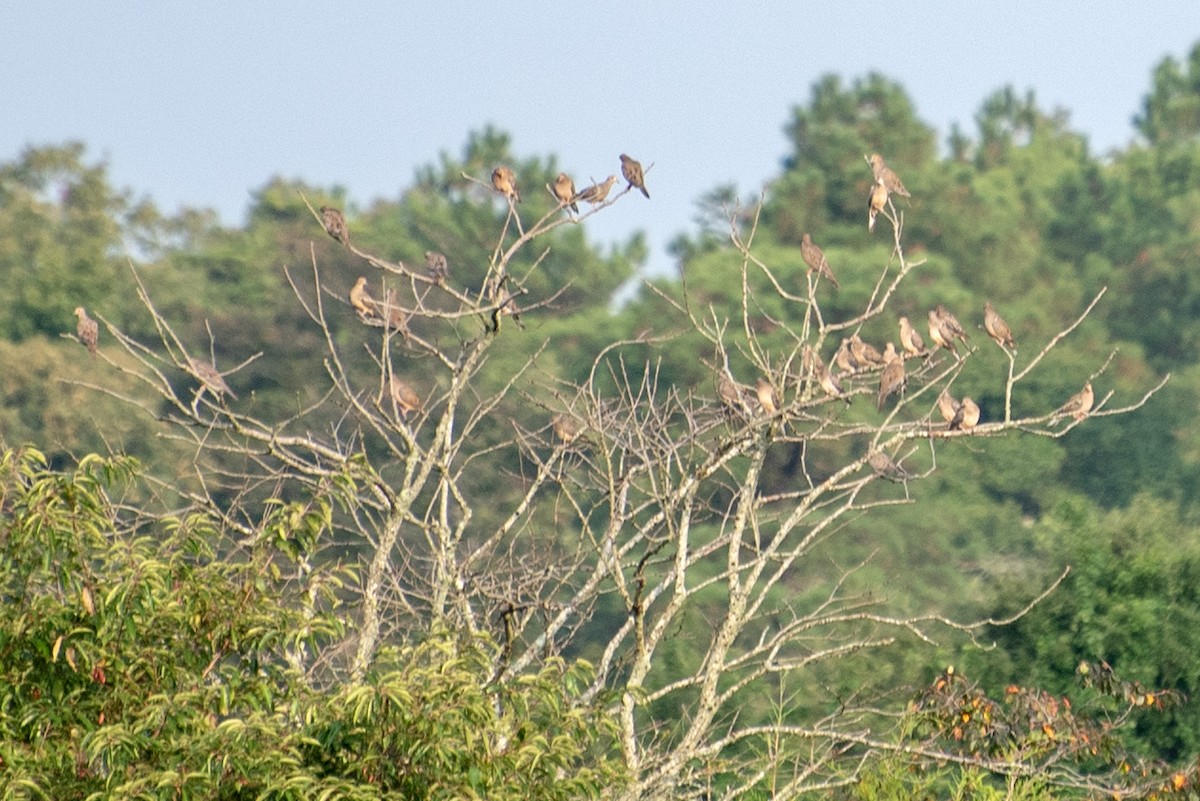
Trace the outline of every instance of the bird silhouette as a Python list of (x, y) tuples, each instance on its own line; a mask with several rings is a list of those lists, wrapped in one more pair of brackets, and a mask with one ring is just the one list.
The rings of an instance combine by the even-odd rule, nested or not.
[(953, 417), (949, 423), (948, 430), (970, 430), (976, 427), (980, 419), (981, 411), (978, 405), (968, 396), (964, 396), (958, 406)]
[(76, 334), (81, 343), (85, 345), (91, 355), (95, 356), (98, 351), (98, 345), (99, 327), (97, 322), (89, 317), (83, 306), (75, 307), (74, 313), (77, 318)]
[(873, 232), (876, 222), (876, 218), (878, 213), (883, 210), (888, 200), (888, 191), (882, 180), (877, 180), (873, 186), (869, 195), (868, 212), (868, 231)]
[(756, 379), (755, 392), (760, 405), (766, 415), (771, 416), (775, 415), (778, 411), (782, 404), (778, 393), (769, 381), (766, 378), (760, 377)]
[(1003, 347), (1016, 348), (1010, 327), (994, 309), (989, 300), (984, 306), (984, 326), (987, 333), (995, 342)]
[(945, 422), (949, 423), (953, 421), (961, 405), (959, 401), (953, 398), (948, 389), (944, 389), (938, 398), (937, 405), (940, 414)]
[(349, 293), (349, 301), (362, 318), (380, 316), (377, 303), (370, 295), (366, 287), (367, 283), (366, 277), (360, 276), (356, 281)]
[(926, 349), (924, 341), (919, 332), (913, 328), (907, 316), (902, 316), (899, 318), (900, 338), (901, 345), (905, 352), (913, 356), (918, 356), (924, 354)]
[(574, 201), (576, 197), (575, 187), (571, 178), (564, 173), (560, 172), (557, 177), (553, 185), (553, 193), (562, 205), (570, 208), (573, 212), (578, 213), (578, 206)]
[(644, 185), (644, 176), (643, 169), (640, 163), (625, 154), (620, 154), (620, 157), (622, 174), (628, 182), (629, 186), (638, 188), (647, 199), (650, 197)]
[(390, 394), (403, 418), (407, 419), (409, 413), (421, 410), (423, 405), (420, 396), (407, 383), (393, 375), (390, 380)]
[(618, 179), (615, 175), (610, 175), (606, 181), (598, 184), (593, 184), (586, 187), (577, 194), (577, 199), (588, 203), (594, 205), (601, 203), (606, 199), (612, 187)]
[(801, 242), (801, 252), (802, 258), (806, 264), (810, 273), (815, 271), (821, 276), (826, 278), (837, 288), (841, 288), (829, 265), (823, 250), (813, 242), (809, 233), (804, 233)]
[(903, 197), (910, 197), (910, 194), (894, 171), (888, 167), (880, 154), (874, 153), (868, 158), (876, 181), (881, 182), (886, 188), (888, 192)]
[(868, 457), (867, 462), (877, 475), (887, 480), (899, 483), (911, 478), (911, 474), (900, 465), (890, 456), (882, 451), (874, 451)]
[(442, 253), (435, 251), (425, 251), (427, 273), (436, 282), (440, 284), (444, 282), (448, 277), (448, 263), (446, 257)]
[(1092, 385), (1089, 380), (1082, 390), (1071, 397), (1058, 411), (1059, 413), (1072, 416), (1077, 421), (1082, 421), (1090, 412), (1094, 403), (1094, 394)]
[(203, 388), (208, 390), (218, 397), (227, 394), (236, 401), (237, 396), (230, 388), (222, 375), (213, 364), (205, 360), (188, 358), (188, 362), (192, 372), (201, 383)]
[(880, 384), (877, 399), (877, 411), (881, 411), (888, 397), (894, 393), (903, 390), (906, 382), (906, 376), (904, 364), (904, 360), (896, 351), (893, 343), (888, 341), (884, 356), (884, 366), (880, 376)]
[(320, 210), (323, 226), (329, 236), (344, 245), (349, 246), (350, 242), (347, 224), (341, 211), (337, 208), (322, 206)]
[(520, 195), (517, 187), (515, 175), (511, 169), (504, 165), (499, 165), (493, 171), (491, 177), (491, 182), (494, 189), (502, 194), (511, 201), (518, 203), (520, 202)]
[(565, 413), (554, 416), (552, 423), (552, 427), (555, 434), (564, 444), (569, 444), (579, 436), (583, 429), (582, 423), (574, 417)]

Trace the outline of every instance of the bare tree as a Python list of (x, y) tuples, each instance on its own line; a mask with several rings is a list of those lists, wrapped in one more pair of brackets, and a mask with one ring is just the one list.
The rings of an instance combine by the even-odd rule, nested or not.
[[(558, 296), (530, 299), (522, 287), (547, 253), (540, 243), (558, 227), (582, 222), (628, 195), (627, 187), (574, 218), (562, 212), (572, 197), (528, 225), (512, 196), (482, 283), (468, 288), (425, 267), (389, 262), (339, 239), (376, 271), (368, 282), (389, 308), (359, 317), (363, 340), (350, 353), (337, 342), (330, 316), (352, 317), (344, 288), (326, 286), (315, 249), (306, 275), (289, 274), (295, 294), (325, 341), (323, 391), (316, 402), (285, 420), (263, 420), (204, 375), (197, 384), (194, 357), (211, 350), (210, 343), (183, 343), (139, 281), (139, 292), (158, 325), (159, 343), (141, 343), (112, 330), (131, 358), (111, 363), (139, 377), (157, 394), (154, 403), (128, 399), (156, 415), (165, 400), (171, 431), (197, 448), (197, 475), (178, 487), (252, 542), (264, 496), (339, 497), (330, 549), (296, 576), (298, 600), (315, 604), (316, 563), (359, 555), (362, 579), (346, 597), (351, 634), (319, 653), (293, 655), (314, 682), (361, 679), (381, 645), (440, 627), (492, 634), (501, 644), (493, 677), (502, 682), (526, 674), (554, 654), (588, 655), (595, 667), (594, 682), (582, 702), (614, 704), (632, 798), (702, 798), (718, 783), (725, 798), (766, 787), (778, 799), (853, 782), (864, 759), (877, 750), (905, 748), (937, 759), (967, 759), (942, 749), (904, 746), (871, 732), (872, 705), (848, 702), (828, 717), (803, 722), (741, 713), (747, 702), (819, 665), (911, 636), (929, 640), (948, 629), (969, 634), (997, 621), (957, 621), (941, 615), (898, 616), (845, 588), (854, 567), (828, 574), (827, 593), (812, 603), (787, 598), (785, 579), (852, 520), (912, 501), (907, 488), (936, 471), (938, 452), (959, 440), (1024, 432), (1057, 438), (1092, 418), (1139, 409), (1167, 378), (1130, 403), (1115, 403), (1110, 391), (1091, 403), (1014, 415), (1013, 399), (1032, 370), (1095, 308), (1102, 291), (1074, 322), (1022, 359), (1009, 347), (1004, 418), (980, 421), (963, 399), (939, 415), (939, 400), (972, 361), (973, 350), (879, 352), (858, 336), (865, 322), (886, 314), (898, 288), (919, 265), (904, 253), (903, 217), (890, 203), (877, 211), (891, 223), (893, 250), (862, 310), (838, 320), (822, 311), (822, 271), (813, 271), (796, 291), (754, 249), (758, 216), (735, 214), (730, 236), (741, 263), (740, 309), (701, 307), (687, 294), (654, 289), (706, 345), (712, 384), (682, 388), (662, 381), (652, 335), (609, 344), (591, 363), (587, 379), (575, 385), (541, 370), (538, 357), (555, 343), (543, 342), (523, 364), (501, 376), (488, 373), (490, 355)], [(768, 492), (762, 474), (769, 448), (795, 448), (801, 482), (785, 492)], [(769, 347), (759, 334), (761, 280), (797, 313), (771, 322), (789, 344)], [(688, 659), (667, 663), (662, 654), (683, 632), (690, 638)], [(882, 411), (868, 423), (848, 412), (860, 395)], [(483, 178), (463, 176), (484, 203), (500, 200)], [(220, 371), (208, 355), (207, 369), (234, 387), (244, 362)], [(995, 759), (987, 768), (1009, 773), (1029, 768)], [(735, 371), (758, 387), (740, 385)]]

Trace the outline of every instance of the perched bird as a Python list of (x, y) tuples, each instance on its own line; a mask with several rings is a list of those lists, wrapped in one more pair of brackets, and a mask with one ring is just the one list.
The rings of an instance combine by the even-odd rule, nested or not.
[(769, 381), (762, 377), (758, 377), (756, 381), (755, 391), (760, 405), (764, 413), (769, 416), (775, 415), (778, 411), (782, 404), (778, 393)]
[(922, 355), (925, 351), (925, 343), (919, 332), (913, 328), (907, 316), (901, 316), (899, 319), (901, 345), (905, 352), (910, 355), (917, 356)]
[(717, 388), (719, 397), (724, 405), (736, 411), (746, 412), (746, 404), (745, 389), (738, 384), (722, 371), (718, 375)]
[(221, 373), (209, 362), (203, 360), (188, 358), (188, 364), (195, 377), (202, 383), (202, 388), (210, 391), (218, 397), (227, 394), (236, 401), (237, 397), (229, 387)]
[(948, 426), (949, 430), (971, 430), (979, 423), (981, 412), (979, 407), (969, 396), (964, 396)]
[(945, 422), (953, 422), (961, 404), (949, 393), (948, 389), (944, 389), (938, 398), (937, 405), (940, 414)]
[(1089, 380), (1082, 390), (1074, 395), (1057, 411), (1062, 414), (1070, 415), (1077, 421), (1082, 421), (1091, 410), (1094, 402), (1093, 388)]
[(957, 356), (957, 351), (952, 336), (943, 333), (942, 325), (935, 309), (928, 312), (928, 323), (930, 336), (935, 348), (939, 347), (944, 348), (949, 350)]
[(873, 186), (869, 196), (868, 213), (868, 231), (873, 232), (875, 226), (877, 214), (884, 208), (888, 200), (888, 190), (882, 180), (878, 180)]
[(954, 314), (949, 311), (944, 305), (939, 303), (935, 307), (935, 311), (941, 323), (943, 332), (948, 332), (952, 337), (956, 338), (965, 343), (968, 337), (963, 327)]
[(954, 339), (958, 339), (965, 342), (968, 337), (956, 317), (940, 303), (933, 309), (928, 312), (928, 317), (930, 336), (936, 346), (946, 348), (957, 356), (957, 350)]
[(814, 271), (826, 278), (837, 288), (841, 288), (835, 277), (821, 248), (814, 243), (809, 234), (805, 233), (802, 238), (801, 247), (801, 255), (810, 273)]
[(557, 177), (553, 185), (553, 193), (562, 205), (569, 207), (573, 212), (578, 213), (578, 206), (574, 201), (577, 195), (573, 181), (568, 175), (560, 172)]
[(894, 171), (886, 165), (883, 158), (879, 153), (870, 155), (869, 160), (875, 179), (883, 184), (888, 192), (907, 198), (911, 196)]
[(895, 482), (903, 482), (910, 478), (911, 474), (900, 465), (890, 456), (882, 451), (875, 451), (868, 456), (867, 462), (877, 475), (887, 480)]
[(320, 209), (323, 227), (330, 236), (341, 244), (348, 246), (350, 243), (347, 224), (341, 211), (337, 208), (322, 206)]
[(881, 366), (884, 362), (883, 357), (875, 347), (863, 341), (858, 334), (853, 334), (849, 341), (850, 352), (854, 361), (861, 369), (874, 366)]
[(569, 444), (579, 436), (583, 429), (581, 422), (574, 417), (565, 413), (556, 415), (553, 419), (552, 425), (555, 435), (565, 444)]
[(816, 375), (816, 364), (823, 363), (819, 355), (810, 343), (804, 343), (801, 352), (801, 364), (799, 380), (802, 381), (807, 377)]
[(511, 201), (519, 203), (520, 197), (513, 171), (508, 167), (504, 165), (499, 165), (493, 171), (491, 177), (491, 182), (494, 189), (502, 194)]
[(858, 363), (852, 352), (850, 339), (843, 339), (840, 344), (838, 349), (835, 354), (833, 360), (836, 366), (844, 373), (852, 373), (865, 366)]
[[(838, 380), (829, 370), (824, 363), (818, 361), (816, 366), (818, 382), (823, 391), (827, 394), (834, 397), (841, 397), (843, 394), (843, 388)], [(847, 403), (849, 403), (849, 398), (847, 398)]]
[(606, 199), (612, 187), (618, 179), (615, 175), (610, 175), (605, 182), (597, 184), (593, 184), (586, 187), (577, 194), (577, 199), (588, 203), (594, 205), (601, 203)]
[(425, 254), (427, 271), (430, 277), (436, 282), (440, 284), (444, 282), (448, 277), (448, 263), (446, 257), (439, 252), (433, 251), (426, 251)]
[(392, 374), (390, 381), (390, 394), (403, 418), (407, 419), (409, 412), (420, 411), (423, 405), (421, 399), (409, 385)]
[(640, 163), (625, 154), (620, 154), (621, 168), (624, 178), (628, 181), (629, 187), (637, 187), (648, 200), (650, 196), (644, 185), (644, 178), (643, 169)]
[(1000, 315), (993, 308), (989, 300), (984, 307), (984, 327), (989, 336), (999, 345), (1014, 348), (1015, 344), (1010, 328)]
[(896, 352), (893, 344), (888, 342), (884, 358), (885, 363), (880, 378), (880, 384), (877, 399), (877, 411), (881, 411), (888, 397), (895, 392), (902, 391), (906, 382), (906, 376), (903, 358)]
[(92, 356), (97, 355), (99, 328), (97, 322), (89, 317), (83, 306), (75, 307), (74, 314), (78, 319), (76, 331), (78, 339), (85, 345)]
[(395, 289), (389, 287), (385, 290), (384, 315), (385, 327), (401, 333), (406, 339), (409, 335), (408, 326), (408, 316), (400, 305), (398, 295)]
[(367, 281), (366, 277), (360, 276), (350, 291), (349, 296), (349, 301), (361, 317), (380, 316), (377, 303), (369, 294), (366, 287)]

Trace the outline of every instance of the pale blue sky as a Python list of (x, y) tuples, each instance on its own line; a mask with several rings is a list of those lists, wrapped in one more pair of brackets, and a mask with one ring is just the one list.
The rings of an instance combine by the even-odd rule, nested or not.
[(988, 93), (1007, 84), (1036, 91), (1040, 105), (1069, 109), (1072, 128), (1088, 135), (1096, 154), (1123, 146), (1134, 136), (1131, 121), (1150, 85), (1151, 70), (1166, 54), (1182, 58), (1200, 36), (1200, 8), (1194, 0), (1077, 3), (1018, 0), (993, 4), (944, 0), (933, 2), (606, 2), (274, 2), (183, 3), (137, 0), (109, 3), (44, 1), (8, 4), (0, 30), (0, 159), (10, 160), (26, 145), (83, 139), (91, 157), (107, 159), (115, 184), (151, 197), (168, 213), (184, 205), (216, 208), (226, 223), (241, 224), (251, 192), (276, 174), (348, 188), (352, 205), (398, 195), (418, 166), (434, 162), (442, 151), (459, 154), (469, 131), (491, 123), (510, 132), (519, 155), (554, 153), (578, 182), (615, 172), (620, 151), (656, 165), (647, 181), (653, 200), (632, 196), (587, 224), (597, 240), (612, 241), (644, 228), (651, 238), (653, 269), (671, 268), (663, 245), (681, 230), (691, 230), (696, 198), (717, 184), (734, 182), (748, 200), (776, 173), (787, 148), (781, 129), (793, 105), (808, 102), (813, 81), (831, 71), (850, 79), (875, 69), (900, 82), (943, 142), (953, 121), (974, 132), (973, 116)]

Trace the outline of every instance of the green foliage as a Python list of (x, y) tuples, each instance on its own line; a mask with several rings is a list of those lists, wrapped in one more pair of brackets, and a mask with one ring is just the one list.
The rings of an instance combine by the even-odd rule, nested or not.
[(135, 460), (87, 457), (71, 472), (51, 471), (38, 451), (27, 449), (0, 453), (0, 763), (4, 765), (3, 797), (82, 798), (377, 799), (382, 797), (532, 799), (599, 797), (600, 788), (618, 786), (621, 775), (607, 754), (611, 728), (603, 716), (571, 703), (587, 684), (587, 664), (548, 663), (540, 672), (500, 685), (488, 670), (495, 649), (485, 640), (461, 642), (444, 633), (380, 657), (367, 681), (357, 686), (299, 674), (295, 667), (301, 654), (317, 652), (342, 630), (336, 611), (339, 588), (354, 576), (331, 565), (314, 570), (306, 565), (331, 524), (328, 500), (272, 505), (253, 542), (229, 543), (215, 519), (201, 512), (158, 519), (133, 513), (113, 493), (141, 480)]
[(1172, 57), (1165, 58), (1156, 68), (1153, 75), (1153, 89), (1143, 102), (1143, 110), (1135, 119), (1135, 125), (1151, 144), (1158, 145), (1194, 140), (1200, 129), (1200, 43), (1196, 43), (1189, 54), (1185, 66)]
[(120, 218), (129, 208), (129, 198), (114, 192), (108, 184), (106, 166), (84, 164), (82, 143), (70, 143), (59, 147), (27, 148), (14, 163), (0, 165), (0, 274), (6, 279), (0, 283), (0, 331), (6, 339), (17, 341), (36, 335), (57, 336), (71, 318), (74, 306), (81, 305), (108, 310), (117, 282), (122, 231)]
[[(874, 72), (844, 88), (838, 76), (825, 76), (814, 85), (809, 105), (794, 107), (785, 132), (792, 145), (792, 153), (785, 162), (785, 173), (773, 189), (763, 218), (782, 241), (798, 245), (804, 231), (823, 236), (823, 241), (834, 242), (848, 235), (848, 230), (865, 226), (866, 202), (871, 180), (864, 158), (874, 152), (884, 153), (889, 162), (914, 167), (926, 164), (934, 155), (935, 144), (932, 130), (918, 119), (911, 100), (899, 85)], [(918, 193), (923, 187), (911, 177), (904, 178), (909, 192)]]
[(1030, 598), (1029, 586), (1044, 586), (1046, 575), (1069, 565), (1072, 569), (1063, 586), (1013, 626), (996, 629), (992, 635), (1001, 644), (1005, 659), (992, 665), (988, 675), (999, 684), (1019, 666), (1029, 682), (1062, 692), (1072, 683), (1076, 666), (1082, 661), (1104, 660), (1124, 675), (1152, 686), (1177, 691), (1189, 700), (1166, 714), (1139, 718), (1134, 741), (1143, 753), (1173, 759), (1196, 753), (1200, 746), (1200, 673), (1195, 659), (1200, 629), (1200, 549), (1194, 524), (1181, 519), (1175, 504), (1139, 494), (1127, 508), (1100, 514), (1079, 498), (1062, 500), (1037, 528), (1033, 563), (1046, 565), (1045, 571), (1014, 577), (996, 587), (997, 612), (1003, 616)]

